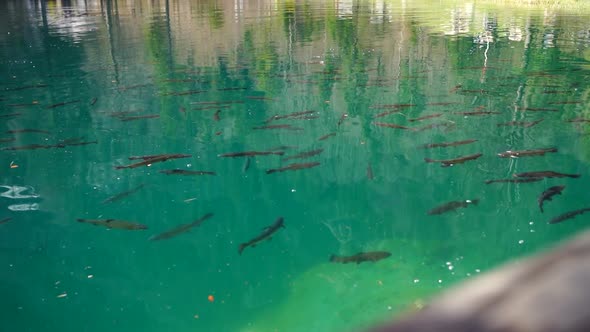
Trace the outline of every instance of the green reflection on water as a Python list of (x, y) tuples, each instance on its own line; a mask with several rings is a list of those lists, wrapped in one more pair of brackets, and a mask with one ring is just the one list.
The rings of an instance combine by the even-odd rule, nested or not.
[[(54, 145), (74, 139), (99, 143), (19, 151), (0, 151), (3, 191), (1, 216), (14, 218), (0, 227), (3, 302), (0, 306), (12, 330), (116, 330), (315, 331), (346, 330), (365, 326), (417, 307), (442, 288), (516, 257), (536, 251), (585, 227), (584, 216), (556, 225), (545, 224), (552, 216), (587, 205), (588, 124), (566, 121), (588, 117), (588, 20), (585, 14), (534, 11), (512, 12), (446, 3), (440, 9), (417, 4), (407, 7), (395, 2), (339, 2), (329, 6), (311, 2), (256, 3), (228, 2), (90, 2), (68, 6), (62, 3), (8, 2), (0, 7), (1, 83), (2, 149), (33, 144)], [(218, 157), (225, 152), (274, 150), (282, 146), (286, 156), (322, 148), (322, 154), (301, 162), (321, 161), (318, 167), (290, 172), (265, 174), (290, 163), (275, 155), (247, 159)], [(486, 179), (510, 178), (513, 173), (546, 169), (583, 175), (580, 179), (552, 179), (530, 184), (483, 184)], [(129, 156), (184, 152), (192, 156), (136, 169), (114, 170), (114, 166), (130, 164)], [(79, 218), (113, 218), (139, 222), (150, 228), (146, 231), (109, 230), (75, 222)], [(348, 255), (374, 250), (389, 250), (393, 256), (376, 263), (330, 264), (330, 254)], [(280, 215), (287, 225), (268, 241), (237, 255), (238, 245), (256, 236)], [(149, 237), (193, 221), (210, 212), (216, 215), (192, 231), (164, 241), (150, 242)], [(499, 159), (497, 152), (557, 146), (560, 153), (531, 158)], [(444, 202), (480, 198), (479, 205), (432, 217), (425, 213)], [(547, 186), (566, 184), (564, 194), (545, 204), (546, 214), (539, 213), (536, 198)], [(423, 158), (448, 159), (481, 152), (482, 158), (448, 168), (425, 163)], [(167, 176), (158, 171), (176, 169), (215, 171), (217, 176)], [(422, 144), (477, 139), (473, 144), (426, 150), (419, 148)], [(101, 201), (142, 184), (147, 186), (121, 200), (105, 205)], [(313, 110), (308, 116), (269, 121), (273, 116)], [(511, 121), (528, 122), (544, 119), (535, 127), (497, 126)], [(302, 130), (252, 128), (285, 123)], [(490, 111), (499, 115), (463, 116), (457, 112)], [(46, 130), (51, 134), (7, 132), (26, 128)], [(407, 104), (395, 112), (376, 119), (376, 115), (393, 110), (391, 104)], [(122, 120), (127, 116), (160, 115), (156, 118)], [(401, 130), (378, 126), (376, 122), (408, 127)]]

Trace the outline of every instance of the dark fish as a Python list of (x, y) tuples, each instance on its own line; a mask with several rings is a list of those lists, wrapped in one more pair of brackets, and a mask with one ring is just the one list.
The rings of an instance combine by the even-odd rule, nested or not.
[(570, 120), (566, 121), (568, 122), (575, 123), (585, 123), (590, 122), (590, 119), (578, 118)]
[(369, 163), (367, 167), (366, 173), (367, 177), (367, 179), (372, 180), (373, 180), (374, 176), (371, 164)]
[(562, 177), (579, 178), (581, 174), (565, 174), (552, 171), (534, 171), (532, 172), (525, 172), (521, 173), (513, 174), (513, 177), (518, 178), (528, 178), (532, 177), (537, 178), (564, 178)]
[(277, 172), (281, 172), (289, 170), (297, 170), (311, 168), (312, 168), (317, 166), (321, 164), (318, 162), (311, 162), (307, 163), (296, 163), (292, 164), (276, 169), (270, 169), (266, 171), (266, 174), (271, 174)]
[(12, 107), (25, 107), (38, 105), (39, 103), (38, 101), (34, 101), (30, 103), (8, 104), (7, 106)]
[(446, 147), (447, 147), (463, 145), (473, 143), (478, 141), (475, 139), (469, 139), (467, 140), (458, 141), (452, 142), (448, 142), (436, 143), (426, 144), (421, 147), (427, 149), (429, 148)]
[(342, 114), (342, 115), (337, 123), (337, 126), (339, 126), (348, 118), (348, 114), (346, 113)]
[(189, 90), (185, 91), (169, 92), (162, 94), (162, 96), (181, 96), (192, 95), (207, 92), (204, 90)]
[(453, 112), (452, 114), (462, 115), (467, 116), (489, 115), (497, 114), (501, 114), (501, 112), (489, 111), (469, 111), (465, 112)]
[(72, 101), (62, 102), (47, 106), (46, 109), (51, 109), (67, 105), (71, 104), (78, 103), (81, 101), (79, 100), (74, 100)]
[(543, 204), (545, 200), (549, 200), (550, 201), (552, 200), (552, 196), (559, 194), (564, 190), (565, 186), (566, 185), (560, 185), (558, 186), (553, 186), (544, 191), (539, 197), (538, 200), (539, 207), (542, 213), (544, 212), (543, 209)]
[(395, 124), (389, 123), (373, 122), (374, 125), (382, 127), (392, 128), (408, 130), (415, 130), (412, 128)]
[(546, 108), (540, 108), (526, 107), (522, 107), (524, 108), (519, 108), (520, 110), (525, 111), (542, 112), (556, 112), (560, 111), (558, 109)]
[(116, 166), (115, 169), (138, 168), (136, 167), (147, 166), (157, 162), (162, 162), (166, 161), (170, 159), (175, 159), (186, 158), (191, 157), (191, 155), (181, 154), (163, 154), (165, 155), (160, 155), (153, 158), (143, 160), (143, 161), (136, 163), (128, 165), (122, 166)]
[(451, 89), (450, 88), (449, 93), (453, 93), (458, 91), (458, 90), (462, 88), (462, 86), (463, 85), (459, 84), (457, 85)]
[(245, 152), (241, 152), (227, 153), (218, 155), (218, 157), (249, 157), (253, 156), (272, 155), (284, 155), (284, 151), (243, 151)]
[(453, 159), (443, 160), (436, 160), (428, 158), (424, 158), (425, 161), (429, 163), (437, 162), (441, 163), (442, 168), (443, 167), (447, 167), (452, 166), (456, 164), (460, 164), (470, 160), (474, 160), (477, 159), (482, 156), (482, 153), (476, 153), (478, 154), (466, 155), (468, 156), (458, 157)]
[(543, 148), (541, 149), (514, 151), (509, 150), (498, 154), (499, 157), (506, 158), (510, 157), (511, 158), (515, 158), (527, 156), (544, 156), (546, 152), (547, 153), (556, 152), (559, 150), (556, 148)]
[(268, 122), (269, 122), (280, 119), (293, 118), (302, 117), (300, 116), (308, 115), (316, 113), (316, 111), (299, 111), (301, 112), (296, 112), (284, 115), (275, 115), (265, 121)]
[(44, 149), (48, 149), (57, 147), (61, 146), (51, 145), (29, 144), (31, 145), (17, 146), (7, 147), (0, 149), (3, 150), (12, 151), (29, 150)]
[(305, 152), (304, 152), (291, 156), (283, 158), (282, 157), (282, 161), (285, 161), (295, 159), (302, 159), (311, 157), (319, 154), (323, 152), (325, 150), (322, 148), (313, 150)]
[(245, 102), (242, 100), (232, 100), (228, 101), (211, 101), (193, 102), (190, 104), (194, 105), (216, 105), (235, 104), (242, 104)]
[(0, 143), (3, 143), (12, 142), (16, 140), (16, 138), (12, 137), (13, 138), (9, 137), (7, 138), (0, 138)]
[(229, 87), (227, 88), (218, 88), (217, 91), (232, 91), (247, 90), (247, 88), (243, 87)]
[(283, 217), (279, 217), (273, 224), (269, 226), (264, 228), (262, 232), (259, 235), (245, 243), (239, 244), (239, 254), (241, 254), (246, 247), (254, 247), (260, 242), (268, 239), (270, 240), (273, 234), (281, 228), (285, 228), (284, 221)]
[(195, 111), (214, 110), (226, 109), (232, 107), (229, 105), (214, 105), (212, 106), (204, 106), (192, 108), (191, 110)]
[(545, 119), (540, 119), (535, 121), (529, 122), (517, 121), (513, 121), (502, 123), (498, 123), (497, 126), (520, 126), (526, 128), (528, 128), (536, 125), (544, 120)]
[(7, 217), (5, 218), (1, 220), (0, 219), (0, 224), (4, 224), (9, 222), (13, 219), (11, 217)]
[(259, 96), (246, 96), (247, 99), (256, 100), (262, 100), (273, 101), (274, 99), (269, 97)]
[(437, 114), (433, 114), (420, 117), (411, 119), (408, 119), (408, 121), (412, 122), (425, 120), (428, 119), (435, 118), (439, 117), (443, 115), (443, 113), (435, 113)]
[(267, 125), (263, 126), (253, 127), (254, 130), (258, 130), (275, 129), (279, 129), (298, 130), (303, 130), (303, 128), (297, 127), (295, 127), (289, 124), (281, 124), (277, 125)]
[(84, 141), (82, 142), (78, 142), (64, 143), (60, 143), (56, 145), (57, 147), (74, 146), (78, 146), (94, 144), (98, 144), (98, 141)]
[(131, 121), (143, 119), (158, 118), (161, 116), (158, 114), (150, 114), (148, 115), (132, 116), (124, 117), (126, 116), (120, 117), (119, 116), (119, 120), (126, 122)]
[(90, 101), (90, 105), (93, 106), (96, 104), (97, 100), (97, 98), (95, 97)]
[(560, 222), (576, 217), (576, 216), (584, 213), (590, 211), (590, 208), (584, 208), (582, 209), (576, 210), (565, 213), (550, 220), (549, 223), (550, 224), (560, 223)]
[(127, 158), (130, 160), (144, 160), (156, 158), (158, 157), (168, 155), (166, 154), (159, 154), (157, 155), (153, 155), (135, 156), (131, 156)]
[(16, 117), (22, 115), (22, 113), (11, 113), (7, 114), (2, 114), (1, 113), (0, 118), (5, 118)]
[(37, 84), (35, 85), (31, 85), (18, 87), (12, 88), (6, 88), (5, 91), (18, 91), (27, 89), (40, 88), (44, 88), (50, 86), (46, 84)]
[(129, 230), (142, 230), (147, 229), (147, 226), (142, 224), (126, 221), (114, 219), (77, 219), (78, 222), (91, 224), (97, 226), (103, 226), (109, 228)]
[(246, 157), (244, 163), (243, 168), (242, 166), (242, 171), (243, 173), (247, 172), (250, 166), (251, 160), (251, 158), (250, 157)]
[(102, 204), (111, 203), (122, 199), (135, 193), (144, 187), (145, 187), (145, 184), (141, 184), (130, 190), (114, 195), (102, 201)]
[(158, 172), (169, 175), (216, 175), (216, 172), (208, 171), (195, 171), (179, 169), (173, 169), (169, 170), (162, 170)]
[(556, 102), (549, 102), (549, 104), (554, 105), (559, 105), (576, 104), (580, 104), (583, 102), (581, 101), (558, 101)]
[(381, 251), (374, 251), (372, 252), (361, 252), (351, 256), (343, 256), (331, 255), (329, 259), (330, 262), (347, 264), (348, 263), (354, 263), (359, 264), (363, 262), (375, 262), (386, 258), (391, 256), (391, 252)]
[(485, 182), (486, 184), (497, 183), (529, 183), (541, 181), (544, 178), (538, 177), (539, 178), (533, 177), (529, 178), (522, 178), (504, 179), (500, 179), (486, 180)]
[(487, 90), (481, 89), (470, 89), (472, 90), (467, 89), (463, 89), (459, 91), (459, 93), (464, 94), (487, 94), (488, 92)]
[(35, 129), (17, 129), (15, 130), (10, 130), (6, 132), (9, 133), (13, 134), (20, 133), (40, 133), (44, 134), (51, 135), (51, 133), (47, 131), (43, 130)]
[(455, 201), (449, 202), (440, 206), (434, 208), (429, 211), (428, 212), (429, 215), (435, 215), (442, 214), (446, 212), (453, 211), (459, 208), (465, 208), (470, 204), (474, 204), (478, 205), (479, 199), (472, 199), (474, 200)]
[(399, 109), (395, 109), (397, 110), (393, 110), (380, 113), (374, 116), (373, 118), (378, 118), (386, 116), (392, 114), (396, 113), (400, 113), (402, 111)]
[(328, 134), (327, 134), (319, 138), (318, 140), (323, 141), (321, 140), (326, 140), (328, 138), (332, 137), (336, 135), (336, 133), (330, 133)]
[(407, 103), (405, 104), (388, 104), (372, 105), (371, 108), (377, 109), (396, 108), (404, 108), (413, 107), (417, 105), (415, 104), (411, 104)]
[(458, 104), (460, 103), (454, 102), (431, 102), (433, 103), (428, 103), (425, 105), (434, 106), (445, 106)]
[(139, 84), (123, 87), (119, 87), (119, 89), (118, 90), (122, 92), (129, 90), (146, 87), (153, 85), (151, 83), (147, 83), (145, 84)]
[(216, 121), (220, 121), (220, 115), (219, 117), (221, 110), (218, 109), (214, 114), (213, 116), (213, 120)]
[(213, 217), (214, 213), (208, 213), (199, 219), (191, 223), (181, 225), (174, 228), (168, 231), (153, 236), (148, 239), (154, 241), (172, 238), (180, 234), (190, 231), (193, 227), (197, 227), (201, 224), (206, 220)]

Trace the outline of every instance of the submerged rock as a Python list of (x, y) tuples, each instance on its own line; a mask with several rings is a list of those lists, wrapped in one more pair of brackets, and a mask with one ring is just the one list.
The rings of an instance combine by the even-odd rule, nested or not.
[(371, 330), (373, 332), (405, 332), (450, 331), (509, 332), (514, 331), (523, 332), (590, 331), (590, 230), (566, 243), (543, 254), (510, 264), (468, 281), (446, 292), (419, 311), (403, 317), (391, 324)]

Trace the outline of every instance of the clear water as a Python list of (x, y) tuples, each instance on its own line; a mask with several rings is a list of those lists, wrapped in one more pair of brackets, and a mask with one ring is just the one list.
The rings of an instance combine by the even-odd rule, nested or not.
[[(519, 11), (442, 2), (420, 2), (126, 1), (8, 1), (0, 3), (0, 148), (1, 181), (0, 219), (13, 218), (0, 225), (0, 284), (2, 324), (9, 331), (353, 331), (416, 308), (442, 289), (512, 259), (537, 251), (586, 228), (587, 214), (553, 226), (547, 221), (564, 212), (589, 206), (590, 124), (566, 122), (578, 118), (589, 118), (590, 23), (589, 14), (535, 9)], [(253, 157), (247, 170), (244, 158), (222, 158), (219, 154), (252, 150), (267, 151), (286, 145), (285, 156), (321, 148), (324, 152), (308, 159), (284, 161), (277, 155)], [(513, 173), (540, 170), (582, 174), (581, 178), (547, 179), (534, 183), (483, 183), (489, 179), (511, 178)], [(375, 263), (337, 264), (327, 261), (331, 254), (346, 255), (375, 250), (391, 252), (392, 256)], [(127, 157), (181, 152), (192, 156), (132, 169), (114, 169), (134, 162)], [(286, 225), (269, 240), (238, 254), (238, 245), (254, 237), (281, 216)], [(109, 229), (75, 221), (79, 219), (122, 219), (147, 225), (148, 230)], [(196, 220), (209, 212), (215, 216), (190, 231), (164, 241), (149, 241), (149, 237)], [(505, 159), (496, 156), (501, 151), (554, 147), (560, 151), (543, 156)], [(427, 215), (429, 210), (446, 202), (479, 198), (479, 204), (440, 215)], [(423, 158), (446, 159), (481, 152), (482, 158), (446, 168)], [(536, 199), (548, 186), (567, 185), (540, 213)], [(290, 162), (321, 162), (314, 168), (265, 174)], [(216, 171), (217, 176), (164, 175), (160, 170), (177, 169)], [(424, 150), (420, 145), (477, 138), (474, 144)], [(418, 131), (380, 127), (375, 121), (415, 128), (437, 123), (445, 126)], [(374, 119), (389, 104), (413, 104), (397, 113)], [(10, 148), (58, 143), (98, 142), (19, 151)], [(285, 118), (265, 123), (269, 117), (314, 110), (311, 118)], [(144, 188), (115, 202), (103, 203), (105, 199), (143, 184)], [(508, 121), (532, 121), (545, 119), (534, 127), (497, 126)], [(252, 128), (270, 124), (289, 124), (302, 130)], [(501, 113), (471, 117), (455, 113), (480, 110)], [(440, 113), (439, 117), (413, 122), (409, 119)], [(126, 115), (160, 117), (122, 120)], [(521, 110), (526, 107), (555, 109), (551, 111)], [(48, 131), (7, 133), (24, 129)]]

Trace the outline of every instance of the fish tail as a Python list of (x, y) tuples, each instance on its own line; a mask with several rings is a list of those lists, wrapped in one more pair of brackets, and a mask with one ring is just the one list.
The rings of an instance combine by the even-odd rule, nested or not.
[(247, 246), (246, 244), (240, 244), (239, 249), (239, 251), (238, 249), (240, 255), (241, 255), (243, 251)]
[(124, 166), (115, 166), (116, 171), (117, 170), (127, 168)]
[(335, 262), (337, 258), (336, 255), (332, 254), (329, 259), (330, 262)]
[(484, 183), (486, 184), (490, 184), (494, 182), (493, 180), (485, 180)]
[(432, 163), (436, 161), (435, 160), (428, 158), (427, 159), (425, 156), (424, 161), (428, 163)]
[(580, 174), (568, 174), (567, 176), (571, 178), (579, 178), (580, 176)]
[(544, 213), (543, 206), (543, 204), (541, 204), (539, 205), (541, 213)]
[(477, 205), (479, 201), (479, 199), (474, 199), (470, 201), (472, 202), (471, 203), (475, 205)]
[(271, 174), (277, 171), (276, 169), (270, 169), (266, 171), (266, 174)]

